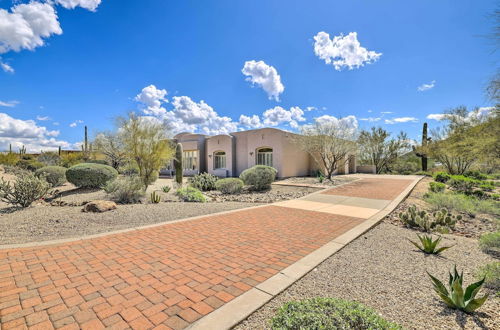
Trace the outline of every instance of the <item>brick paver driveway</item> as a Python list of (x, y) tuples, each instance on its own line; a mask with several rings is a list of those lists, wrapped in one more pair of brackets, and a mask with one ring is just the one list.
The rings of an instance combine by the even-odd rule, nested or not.
[[(277, 273), (291, 264), (364, 221), (363, 218), (289, 207), (270, 205), (211, 216), (91, 239), (60, 244), (27, 248), (0, 250), (0, 319), (2, 329), (19, 328), (47, 329), (56, 328), (73, 329), (128, 328), (139, 329), (162, 328), (181, 329)], [(368, 190), (360, 181), (352, 184), (362, 188), (365, 194)], [(368, 180), (369, 189), (380, 190)], [(348, 185), (341, 189), (353, 193)], [(403, 185), (398, 185), (399, 193), (404, 189)], [(328, 191), (333, 194), (339, 188)]]

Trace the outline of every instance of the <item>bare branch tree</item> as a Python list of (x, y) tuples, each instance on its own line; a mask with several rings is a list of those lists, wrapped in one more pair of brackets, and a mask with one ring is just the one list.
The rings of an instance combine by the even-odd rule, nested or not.
[(318, 120), (312, 125), (306, 125), (301, 128), (301, 135), (294, 135), (294, 142), (303, 150), (309, 153), (316, 163), (324, 173), (326, 178), (331, 179), (332, 176), (339, 167), (344, 165), (347, 160), (349, 155), (355, 154), (357, 149), (356, 141), (357, 135), (357, 127), (347, 120), (338, 119)]
[(117, 169), (126, 161), (127, 154), (124, 146), (122, 141), (117, 133), (109, 132), (101, 132), (95, 137), (93, 146), (100, 152), (105, 155), (111, 166)]

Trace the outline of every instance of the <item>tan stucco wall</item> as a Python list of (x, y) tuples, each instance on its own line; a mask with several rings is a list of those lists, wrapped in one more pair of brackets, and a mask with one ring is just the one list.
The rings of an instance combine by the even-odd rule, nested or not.
[[(200, 134), (180, 133), (173, 138), (182, 145), (184, 151), (195, 150), (199, 150), (198, 159), (198, 172), (204, 172), (207, 170), (206, 163), (206, 149), (205, 145), (207, 136)], [(197, 173), (191, 173), (194, 171), (188, 171), (184, 170), (185, 175), (191, 175)]]
[(214, 175), (219, 175), (220, 172), (214, 170), (214, 153), (217, 151), (224, 151), (226, 154), (226, 164), (227, 176), (232, 177), (234, 174), (234, 161), (233, 142), (234, 138), (232, 136), (224, 135), (219, 135), (207, 138), (206, 143), (206, 156), (207, 172)]

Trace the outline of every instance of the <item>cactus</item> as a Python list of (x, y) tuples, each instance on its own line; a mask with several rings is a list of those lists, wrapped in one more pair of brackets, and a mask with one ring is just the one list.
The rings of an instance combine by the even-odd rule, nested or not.
[(444, 226), (450, 228), (454, 228), (455, 225), (457, 221), (462, 219), (462, 215), (455, 216), (450, 213), (449, 213), (447, 209), (444, 208), (439, 211), (433, 213), (434, 221), (435, 221), (437, 225)]
[(400, 220), (408, 227), (413, 228), (419, 228), (426, 232), (436, 231), (442, 233), (448, 233), (450, 229), (453, 229), (457, 221), (462, 219), (461, 215), (455, 216), (450, 213), (444, 208), (439, 211), (429, 214), (425, 211), (419, 211), (415, 205), (411, 205), (406, 212), (400, 212), (399, 215)]
[(89, 159), (88, 139), (88, 129), (86, 125), (85, 124), (84, 131), (84, 145), (82, 145), (82, 150), (84, 155), (84, 159), (87, 160)]
[(150, 196), (151, 203), (157, 204), (158, 203), (161, 201), (161, 196), (156, 193), (156, 191), (153, 191)]
[(183, 181), (183, 169), (182, 162), (183, 150), (182, 146), (179, 142), (176, 147), (176, 152), (174, 162), (175, 171), (176, 179), (176, 183), (181, 186)]
[(9, 153), (12, 153), (12, 146), (13, 145), (9, 144)]
[(61, 152), (62, 152), (61, 146), (59, 146), (58, 149), (58, 155), (61, 156)]
[(399, 216), (402, 222), (406, 225), (410, 227), (420, 227), (420, 225), (424, 225), (428, 223), (429, 221), (429, 217), (426, 211), (418, 211), (417, 207), (415, 205), (411, 205), (406, 212), (400, 212)]
[(26, 147), (23, 145), (19, 150), (19, 154), (22, 155), (26, 154)]
[[(423, 125), (422, 140), (422, 146), (424, 149), (427, 145), (428, 140), (427, 135), (427, 123), (424, 123)], [(427, 159), (427, 155), (422, 153), (421, 158), (422, 171), (427, 171), (428, 165)]]

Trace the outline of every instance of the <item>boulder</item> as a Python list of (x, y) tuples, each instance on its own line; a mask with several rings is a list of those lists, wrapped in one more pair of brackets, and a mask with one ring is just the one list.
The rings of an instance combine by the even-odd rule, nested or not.
[(87, 202), (89, 203), (85, 204), (82, 210), (84, 212), (104, 212), (116, 209), (117, 207), (116, 203), (111, 201), (99, 200), (94, 200), (96, 201)]

